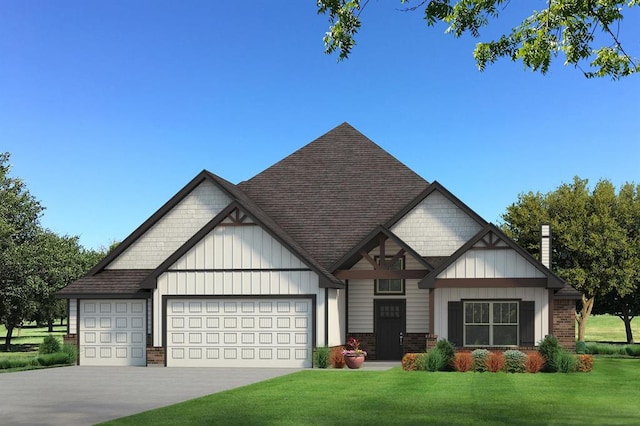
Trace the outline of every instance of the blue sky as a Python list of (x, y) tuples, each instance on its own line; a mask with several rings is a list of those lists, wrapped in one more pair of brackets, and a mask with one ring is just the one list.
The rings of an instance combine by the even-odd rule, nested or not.
[[(401, 13), (399, 1), (370, 2), (362, 16), (363, 24), (350, 60), (339, 62), (323, 53), (322, 37), (328, 27), (327, 17), (316, 14), (315, 1), (256, 2), (168, 1), (39, 1), (5, 0), (0, 5), (0, 151), (11, 152), (12, 174), (23, 179), (34, 196), (47, 208), (41, 224), (61, 234), (79, 235), (84, 246), (97, 248), (125, 238), (203, 168), (238, 184), (343, 122), (347, 121), (426, 179), (437, 180), (487, 220), (495, 223), (520, 193), (530, 191), (548, 192), (577, 175), (593, 184), (605, 177), (618, 186), (627, 181), (640, 182), (640, 76), (617, 82), (584, 79), (577, 70), (556, 64), (546, 76), (524, 70), (521, 64), (502, 61), (482, 73), (476, 70), (471, 52), (477, 40), (444, 35), (444, 27), (428, 28), (420, 13)], [(635, 31), (633, 42), (638, 47), (638, 17), (624, 21), (622, 37)], [(522, 17), (520, 7), (510, 3), (505, 17)], [(497, 26), (504, 29), (511, 23), (500, 21)], [(485, 38), (495, 34), (493, 26)]]

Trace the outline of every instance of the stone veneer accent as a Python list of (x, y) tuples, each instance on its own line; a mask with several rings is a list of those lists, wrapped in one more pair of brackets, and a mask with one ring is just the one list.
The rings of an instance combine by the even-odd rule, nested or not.
[(557, 339), (560, 346), (570, 351), (574, 351), (576, 343), (575, 326), (575, 300), (565, 299), (555, 299), (553, 302), (553, 336)]
[(165, 351), (164, 347), (152, 347), (148, 346), (146, 349), (147, 365), (160, 365), (164, 366), (165, 362)]

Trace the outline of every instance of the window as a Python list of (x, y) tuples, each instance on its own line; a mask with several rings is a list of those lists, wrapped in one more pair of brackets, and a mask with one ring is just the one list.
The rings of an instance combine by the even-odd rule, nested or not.
[[(377, 279), (375, 285), (375, 294), (404, 294), (405, 292), (403, 279)], [(404, 257), (400, 257), (393, 265), (389, 265), (391, 270), (402, 270), (405, 268), (404, 263)], [(387, 262), (391, 261), (394, 258), (390, 256), (386, 258)], [(380, 258), (376, 257), (376, 261)]]
[(508, 301), (470, 301), (464, 303), (464, 346), (517, 346), (519, 325), (518, 320), (518, 302)]

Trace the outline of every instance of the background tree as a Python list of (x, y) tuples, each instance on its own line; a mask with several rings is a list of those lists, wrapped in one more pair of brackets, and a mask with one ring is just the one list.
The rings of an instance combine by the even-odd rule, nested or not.
[(5, 342), (6, 350), (9, 350), (13, 330), (32, 314), (35, 309), (34, 297), (34, 284), (28, 273), (25, 264), (29, 254), (28, 246), (36, 239), (39, 228), (39, 221), (43, 208), (35, 198), (28, 191), (24, 182), (17, 178), (9, 176), (10, 169), (9, 160), (11, 156), (7, 153), (0, 153), (0, 319), (7, 329), (7, 333)]
[(618, 316), (624, 323), (627, 343), (633, 344), (634, 340), (631, 326), (631, 322), (636, 316), (640, 315), (640, 290), (636, 287), (634, 291), (624, 296), (620, 296), (616, 290), (612, 291), (600, 298), (594, 306), (593, 314), (609, 314)]
[(582, 293), (582, 303), (575, 317), (579, 325), (578, 340), (584, 341), (586, 323), (597, 298), (616, 290), (620, 296), (625, 296), (633, 291), (640, 269), (637, 229), (631, 219), (640, 211), (637, 207), (640, 189), (632, 184), (625, 184), (617, 195), (611, 181), (601, 180), (591, 192), (587, 181), (576, 177), (571, 184), (562, 184), (555, 190), (546, 194), (530, 192), (519, 196), (518, 201), (507, 208), (507, 212), (503, 216), (503, 231), (535, 256), (539, 257), (539, 228), (541, 223), (551, 223), (553, 237), (552, 270)]
[[(631, 57), (623, 46), (620, 37), (620, 27), (625, 13), (638, 12), (639, 0), (603, 0), (597, 1), (547, 0), (540, 11), (532, 10), (529, 16), (524, 15), (522, 21), (510, 23), (511, 31), (495, 40), (478, 43), (473, 53), (479, 70), (484, 70), (487, 64), (504, 57), (523, 63), (526, 68), (546, 74), (552, 61), (561, 53), (565, 58), (565, 64), (572, 65), (581, 70), (587, 78), (608, 76), (617, 79), (640, 71), (640, 61)], [(507, 0), (420, 0), (416, 6), (406, 7), (407, 12), (424, 8), (424, 17), (429, 27), (441, 23), (447, 25), (446, 32), (458, 37), (468, 33), (478, 39), (481, 28), (497, 20), (507, 7), (512, 9), (522, 7), (520, 3)], [(360, 14), (370, 1), (350, 0), (317, 0), (318, 13), (329, 15), (330, 28), (324, 37), (325, 52), (330, 54), (338, 50), (339, 60), (347, 58), (355, 44), (355, 36), (361, 25)], [(409, 0), (399, 0), (403, 4)]]
[(5, 351), (10, 350), (13, 331), (27, 321), (34, 321), (48, 324), (51, 332), (54, 319), (66, 315), (66, 303), (55, 298), (55, 292), (83, 275), (104, 256), (104, 252), (88, 250), (79, 245), (78, 237), (60, 236), (51, 231), (43, 229), (39, 222), (43, 209), (39, 202), (30, 194), (22, 180), (10, 176), (9, 153), (2, 153), (0, 157), (0, 321), (6, 326)]

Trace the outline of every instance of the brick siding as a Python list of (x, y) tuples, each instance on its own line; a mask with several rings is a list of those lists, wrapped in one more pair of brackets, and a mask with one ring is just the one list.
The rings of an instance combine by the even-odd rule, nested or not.
[(553, 336), (557, 339), (560, 346), (570, 351), (574, 351), (575, 349), (576, 338), (575, 333), (575, 300), (555, 299), (553, 305)]
[(165, 352), (164, 347), (147, 347), (146, 349), (147, 365), (165, 365)]

